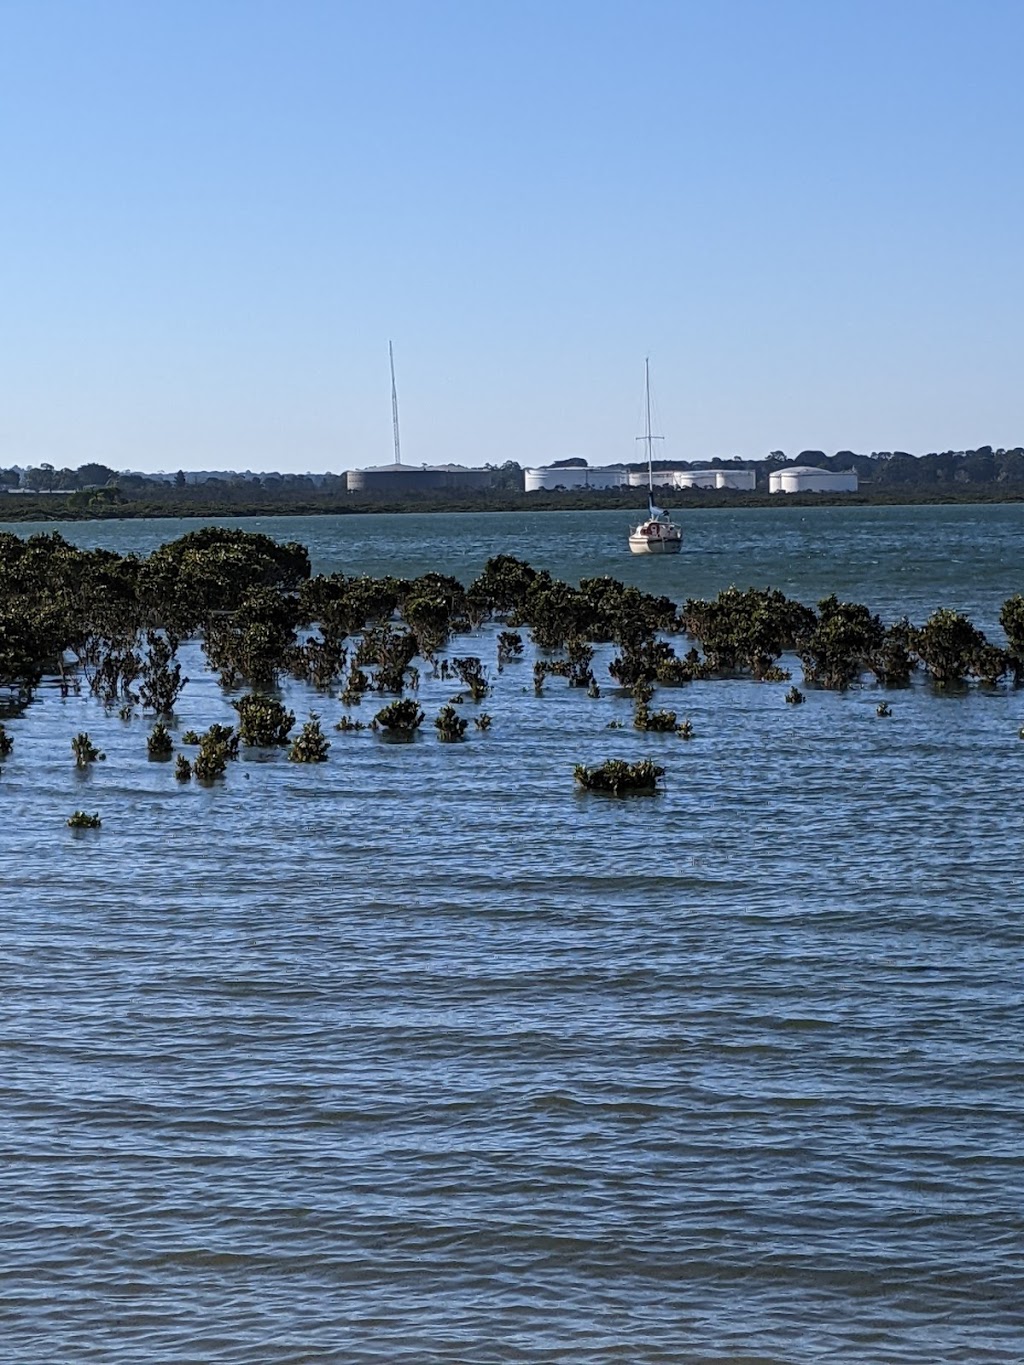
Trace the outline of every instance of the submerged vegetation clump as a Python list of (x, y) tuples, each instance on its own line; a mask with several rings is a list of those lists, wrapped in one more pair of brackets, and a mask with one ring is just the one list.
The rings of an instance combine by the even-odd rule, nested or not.
[(814, 628), (816, 618), (813, 611), (775, 589), (739, 589), (730, 587), (711, 600), (690, 599), (682, 607), (681, 616), (686, 632), (701, 644), (707, 669), (714, 675), (749, 674), (760, 681), (771, 677), (778, 660), (784, 652), (796, 649)]
[(490, 685), (482, 666), (481, 660), (476, 655), (463, 658), (459, 657), (453, 658), (450, 662), (452, 670), (469, 692), (471, 698), (475, 703), (480, 701), (489, 693)]
[(1009, 665), (1013, 672), (1015, 682), (1024, 681), (1024, 596), (1016, 594), (1004, 602), (1000, 612), (999, 621), (1007, 638), (1008, 646), (1007, 652)]
[(328, 691), (343, 674), (347, 663), (348, 651), (339, 639), (326, 635), (322, 638), (307, 637), (305, 643), (295, 646), (289, 659), (289, 672), (291, 676), (308, 684), (318, 691)]
[(177, 636), (148, 631), (146, 636), (148, 648), (148, 653), (142, 664), (139, 694), (143, 707), (160, 715), (170, 715), (182, 690), (189, 680), (181, 676), (181, 666), (175, 658), (179, 642)]
[(282, 703), (275, 699), (249, 693), (231, 704), (239, 715), (238, 731), (241, 742), (248, 747), (285, 747), (288, 742), (288, 736), (295, 722), (294, 713), (286, 709)]
[(77, 767), (84, 768), (94, 762), (104, 760), (105, 756), (93, 743), (87, 732), (81, 732), (71, 740), (71, 748), (74, 754)]
[(681, 686), (692, 680), (696, 673), (695, 663), (689, 658), (680, 660), (670, 642), (650, 636), (624, 646), (621, 653), (614, 658), (608, 666), (609, 674), (623, 687), (634, 692), (638, 685), (659, 683), (669, 686)]
[(365, 672), (353, 663), (349, 673), (341, 700), (347, 706), (359, 704), (363, 695), (369, 687), (369, 679)]
[(650, 758), (631, 763), (617, 759), (609, 759), (602, 764), (591, 767), (578, 763), (574, 769), (575, 782), (585, 790), (621, 795), (632, 792), (641, 793), (654, 793), (665, 772), (664, 766), (656, 765)]
[(461, 740), (464, 736), (468, 723), (466, 719), (460, 716), (451, 704), (442, 707), (435, 719), (434, 724), (437, 730), (439, 739), (450, 742)]
[[(418, 703), (411, 699), (400, 699), (390, 703), (379, 711), (374, 718), (374, 723), (384, 730), (409, 734), (415, 732), (424, 721), (424, 713)], [(355, 723), (358, 728), (363, 728), (359, 723)]]
[[(363, 635), (355, 652), (352, 678), (362, 692), (370, 688), (380, 692), (402, 693), (406, 685), (415, 686), (418, 682), (418, 672), (410, 666), (418, 651), (417, 637), (409, 630), (400, 630), (387, 623), (368, 629)], [(362, 671), (371, 666), (375, 671), (371, 676)]]
[(677, 725), (677, 717), (674, 711), (665, 710), (651, 711), (647, 703), (638, 701), (634, 714), (634, 729), (646, 732), (671, 732), (675, 730)]
[(823, 688), (834, 690), (846, 690), (860, 677), (871, 657), (876, 657), (884, 642), (885, 631), (879, 618), (870, 614), (867, 608), (858, 604), (842, 603), (833, 595), (818, 603), (818, 620), (798, 644), (797, 652), (803, 664), (805, 679)]
[(80, 810), (75, 812), (65, 821), (68, 827), (74, 829), (96, 829), (101, 827), (102, 822), (98, 813), (88, 813)]
[(911, 641), (913, 650), (924, 665), (932, 681), (940, 686), (963, 685), (971, 675), (993, 684), (1008, 670), (1010, 662), (1007, 652), (989, 644), (981, 631), (976, 628), (964, 614), (941, 607), (929, 617), (924, 626), (912, 633)]
[(318, 715), (314, 712), (304, 724), (289, 749), (288, 759), (293, 762), (309, 764), (327, 762), (330, 744), (323, 733)]
[(237, 756), (238, 740), (229, 727), (213, 725), (203, 736), (200, 742), (199, 750), (192, 764), (192, 771), (198, 781), (207, 784), (224, 775), (229, 761)]
[(223, 744), (226, 748), (229, 759), (235, 759), (238, 755), (240, 742), (239, 733), (229, 726), (213, 723), (201, 738), (200, 745), (205, 739), (215, 744)]
[(173, 751), (173, 739), (169, 730), (163, 722), (157, 722), (147, 739), (147, 750), (150, 758), (157, 759), (165, 759), (170, 757)]
[(650, 704), (654, 694), (654, 686), (649, 682), (641, 679), (632, 688), (634, 700), (634, 713), (633, 728), (645, 732), (670, 732), (676, 729), (676, 712), (667, 710), (651, 711)]
[(503, 671), (504, 666), (512, 660), (521, 659), (524, 648), (522, 636), (518, 631), (499, 631), (497, 639), (497, 665), (499, 673)]
[(210, 617), (204, 629), (203, 647), (214, 670), (218, 672), (223, 686), (234, 687), (244, 682), (254, 689), (268, 689), (276, 686), (282, 673), (286, 672), (294, 650), (297, 621), (297, 605), (294, 596), (264, 587), (253, 587), (242, 596), (233, 613)]

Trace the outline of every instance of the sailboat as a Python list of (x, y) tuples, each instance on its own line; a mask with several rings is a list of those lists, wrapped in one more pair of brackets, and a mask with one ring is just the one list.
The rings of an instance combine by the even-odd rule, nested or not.
[(672, 522), (668, 513), (654, 505), (653, 493), (652, 444), (655, 439), (662, 439), (652, 435), (649, 373), (649, 357), (645, 361), (645, 385), (646, 431), (644, 436), (636, 438), (645, 442), (647, 451), (649, 494), (649, 515), (632, 530), (629, 536), (629, 550), (635, 554), (678, 554), (681, 548), (682, 530)]

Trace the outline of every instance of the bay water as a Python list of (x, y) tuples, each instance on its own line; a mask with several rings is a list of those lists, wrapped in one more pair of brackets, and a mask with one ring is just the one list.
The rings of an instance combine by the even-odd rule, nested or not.
[[(530, 655), (497, 674), (491, 625), (449, 651), (481, 656), (490, 669), (489, 728), (441, 745), (429, 722), (455, 688), (424, 671), (418, 696), (429, 720), (412, 745), (334, 731), (342, 703), (288, 683), (283, 694), (300, 722), (318, 710), (333, 745), (324, 766), (290, 764), (283, 753), (244, 753), (215, 787), (176, 783), (171, 765), (146, 759), (148, 725), (47, 685), (6, 725), (16, 744), (0, 775), (0, 1360), (27, 1362), (912, 1362), (1024, 1361), (1024, 851), (1024, 694), (1009, 688), (806, 691), (804, 706), (785, 704), (786, 685), (716, 680), (658, 692), (656, 702), (693, 721), (694, 739), (636, 732), (599, 648), (597, 700), (553, 680), (535, 697)], [(775, 586), (811, 604), (832, 591), (892, 618), (955, 606), (997, 639), (1000, 603), (1024, 587), (1024, 507), (796, 508), (688, 512), (679, 559), (631, 558), (621, 513), (469, 514), (247, 519), (234, 524), (308, 544), (316, 572), (451, 573), (468, 583), (493, 553), (513, 553), (567, 581), (608, 573), (680, 601), (731, 585)], [(143, 554), (201, 522), (134, 521), (0, 527)], [(648, 755), (667, 768), (662, 794), (615, 801), (575, 790), (573, 764)], [(175, 734), (237, 719), (195, 642), (187, 642)], [(106, 761), (76, 771), (69, 740), (87, 729)], [(101, 830), (74, 832), (64, 821), (75, 808), (100, 813)]]

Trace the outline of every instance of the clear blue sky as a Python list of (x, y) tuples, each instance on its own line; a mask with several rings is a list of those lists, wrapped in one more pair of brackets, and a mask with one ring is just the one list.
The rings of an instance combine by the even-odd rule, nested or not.
[(772, 449), (925, 450), (1024, 444), (1024, 377), (1021, 363), (1024, 4), (1017, 0), (622, 0), (349, 3), (345, 0), (0, 0), (0, 364), (0, 464), (105, 462), (120, 468), (344, 469), (392, 458), (387, 340), (395, 340), (404, 455), (409, 463), (635, 459), (645, 357), (649, 352), (665, 457), (762, 456)]

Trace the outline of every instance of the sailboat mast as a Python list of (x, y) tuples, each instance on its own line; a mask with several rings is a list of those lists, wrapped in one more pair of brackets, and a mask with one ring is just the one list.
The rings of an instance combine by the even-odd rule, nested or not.
[(646, 427), (644, 435), (636, 437), (636, 441), (645, 443), (647, 452), (649, 495), (649, 502), (653, 509), (653, 466), (652, 462), (653, 440), (662, 440), (662, 437), (653, 435), (651, 429), (651, 404), (649, 374), (649, 356), (645, 360), (645, 391)]
[(645, 357), (645, 391), (646, 413), (646, 439), (648, 463), (649, 485), (649, 491), (652, 499), (653, 494), (652, 447), (651, 420), (649, 374), (649, 357)]
[(400, 452), (399, 419), (392, 343), (389, 339), (389, 353), (392, 393), (393, 426), (394, 436), (395, 462), (396, 467), (401, 465)]

